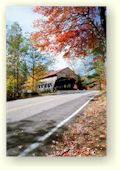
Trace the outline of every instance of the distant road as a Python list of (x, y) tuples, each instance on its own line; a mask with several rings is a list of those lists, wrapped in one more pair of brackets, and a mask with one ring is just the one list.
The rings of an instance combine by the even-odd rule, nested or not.
[[(44, 111), (45, 112), (46, 112), (50, 109), (55, 108), (55, 111), (58, 111), (57, 108), (61, 107), (63, 114), (67, 112), (69, 107), (69, 110), (71, 112), (76, 109), (80, 107), (88, 98), (96, 94), (96, 91), (87, 91), (83, 93), (67, 94), (57, 95), (53, 95), (38, 97), (31, 98), (27, 99), (23, 99), (7, 102), (7, 122), (14, 122), (26, 119), (32, 116), (34, 116), (38, 114), (42, 116)], [(55, 116), (48, 113), (47, 113), (47, 117), (50, 116)], [(70, 106), (68, 107), (66, 106)]]
[[(85, 91), (81, 93), (68, 94), (54, 95), (30, 98), (28, 99), (24, 99), (13, 101), (7, 102), (7, 112), (8, 140), (8, 149), (12, 149), (18, 147), (16, 146), (20, 145), (19, 134), (18, 137), (18, 141), (12, 141), (10, 140), (14, 140), (15, 134), (12, 132), (19, 128), (19, 133), (20, 133), (27, 134), (29, 139), (25, 144), (27, 143), (27, 147), (31, 142), (32, 144), (33, 136), (30, 140), (29, 135), (35, 134), (34, 139), (36, 138), (38, 134), (44, 134), (49, 132), (49, 129), (56, 127), (56, 126), (69, 117), (77, 110), (83, 106), (91, 97), (95, 96), (98, 92), (96, 91)], [(9, 156), (10, 155), (14, 153), (14, 152), (10, 150)], [(25, 142), (21, 140), (22, 144)]]

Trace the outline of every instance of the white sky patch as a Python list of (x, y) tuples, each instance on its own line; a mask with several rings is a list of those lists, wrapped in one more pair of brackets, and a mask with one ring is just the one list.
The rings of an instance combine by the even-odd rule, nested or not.
[(55, 61), (54, 65), (54, 69), (57, 69), (55, 70), (60, 69), (70, 66), (68, 64), (63, 57), (63, 53), (65, 52), (63, 52), (57, 56), (54, 57)]
[(27, 32), (31, 33), (31, 32), (35, 31), (35, 28), (33, 28), (33, 21), (36, 19), (40, 18), (40, 15), (36, 13), (33, 13), (33, 7), (35, 6), (8, 6), (6, 9), (6, 24), (9, 25), (13, 24), (13, 22), (18, 22), (18, 23), (21, 27), (23, 31), (23, 33)]

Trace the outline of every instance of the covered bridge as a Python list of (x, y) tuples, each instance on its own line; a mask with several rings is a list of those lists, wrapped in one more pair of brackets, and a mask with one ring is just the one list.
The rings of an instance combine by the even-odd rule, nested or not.
[(76, 81), (77, 77), (77, 75), (68, 67), (61, 69), (50, 73), (43, 78), (45, 79), (40, 79), (42, 80), (38, 81), (37, 86), (37, 91), (38, 93), (47, 91), (51, 92), (59, 90), (70, 90), (77, 89)]

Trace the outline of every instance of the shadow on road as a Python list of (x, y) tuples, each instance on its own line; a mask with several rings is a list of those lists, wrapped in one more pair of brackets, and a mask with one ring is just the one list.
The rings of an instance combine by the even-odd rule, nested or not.
[(44, 128), (43, 129), (39, 128), (35, 129), (32, 131), (29, 130), (33, 127), (35, 126), (33, 125), (39, 123), (39, 121), (37, 122), (32, 121), (28, 120), (23, 120), (25, 121), (21, 121), (13, 123), (8, 123), (7, 126), (7, 156), (15, 156), (20, 155), (18, 154), (26, 148), (26, 147), (32, 143), (36, 142), (38, 136), (42, 136), (48, 132), (53, 128), (55, 127), (55, 121), (52, 120), (48, 122)]

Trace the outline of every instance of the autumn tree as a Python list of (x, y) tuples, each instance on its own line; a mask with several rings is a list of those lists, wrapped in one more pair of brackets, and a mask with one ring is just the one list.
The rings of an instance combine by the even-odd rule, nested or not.
[(47, 71), (46, 67), (39, 63), (39, 65), (35, 66), (34, 69), (34, 73), (33, 75), (33, 71), (31, 71), (27, 78), (27, 80), (25, 82), (23, 88), (24, 86), (25, 91), (29, 91), (33, 93), (36, 93), (36, 89), (37, 81), (38, 81), (44, 77), (46, 75)]
[(7, 25), (7, 33), (6, 40), (7, 54), (6, 52), (7, 58), (7, 97), (10, 98), (8, 99), (21, 97), (22, 92), (24, 92), (25, 88), (29, 86), (32, 91), (34, 92), (36, 87), (36, 82), (42, 78), (44, 76), (51, 65), (53, 63), (52, 58), (48, 57), (48, 55), (41, 55), (37, 48), (32, 46), (30, 40), (30, 34), (28, 34), (28, 33), (23, 36), (21, 27), (20, 27), (18, 23), (14, 22), (11, 26), (8, 27)]
[(24, 84), (25, 80), (26, 81), (29, 74), (29, 69), (27, 63), (27, 59), (26, 59), (22, 61), (21, 60), (20, 73), (22, 77), (22, 82), (23, 80), (22, 84)]
[(84, 85), (85, 83), (86, 87), (94, 87), (96, 86), (98, 90), (102, 90), (105, 89), (106, 84), (105, 71), (105, 66), (101, 56), (94, 56), (91, 62), (90, 62), (85, 65), (88, 65), (86, 71), (86, 75), (84, 81)]
[(49, 66), (52, 62), (48, 59), (48, 57), (41, 54), (40, 53), (36, 47), (33, 47), (29, 42), (29, 45), (26, 59), (28, 67), (29, 73), (29, 74), (26, 81), (25, 82), (24, 86), (26, 90), (32, 90), (30, 91), (35, 92), (36, 90), (36, 85), (37, 81), (44, 77), (46, 74), (48, 70), (48, 64)]
[(10, 82), (7, 84), (13, 83), (12, 85), (13, 87), (11, 92), (13, 95), (13, 97), (18, 97), (20, 93), (21, 87), (21, 78), (22, 80), (20, 73), (20, 68), (22, 59), (24, 56), (27, 50), (27, 46), (24, 43), (24, 38), (22, 34), (22, 30), (18, 23), (16, 22), (14, 22), (9, 29), (9, 27), (7, 27), (7, 36), (6, 40), (7, 54), (7, 80)]
[(34, 21), (34, 27), (39, 29), (31, 35), (31, 40), (34, 46), (38, 47), (40, 51), (42, 51), (48, 53), (52, 53), (56, 55), (62, 52), (63, 52), (64, 57), (68, 58), (72, 57), (70, 56), (77, 57), (86, 56), (92, 53), (92, 51), (98, 49), (101, 54), (104, 60), (106, 56), (106, 30), (105, 23), (106, 25), (105, 19), (106, 15), (105, 12), (105, 7), (51, 7), (46, 7), (36, 6), (33, 11), (43, 16), (39, 19)]

